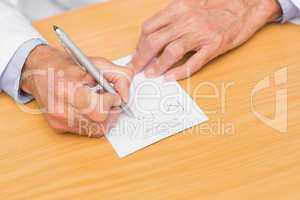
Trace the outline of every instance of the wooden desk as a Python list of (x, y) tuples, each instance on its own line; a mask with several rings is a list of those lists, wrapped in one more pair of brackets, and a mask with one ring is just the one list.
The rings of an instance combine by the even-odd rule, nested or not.
[[(192, 87), (188, 91), (191, 95), (196, 92), (202, 98), (196, 98), (197, 102), (209, 114), (210, 122), (205, 125), (167, 139), (124, 159), (119, 159), (106, 139), (91, 139), (69, 135), (58, 134), (51, 130), (41, 115), (30, 115), (23, 112), (5, 94), (0, 95), (0, 199), (11, 200), (96, 199), (174, 199), (237, 200), (254, 199), (291, 200), (300, 199), (299, 187), (300, 183), (300, 79), (300, 27), (293, 25), (273, 25), (264, 29), (245, 45), (214, 61), (189, 80), (180, 82), (186, 90), (188, 81)], [(62, 26), (88, 54), (105, 56), (111, 59), (125, 55), (133, 51), (139, 34), (140, 25), (142, 21), (165, 5), (168, 1), (158, 0), (115, 0), (110, 3), (89, 7), (34, 23), (34, 25), (53, 45), (59, 46), (50, 27), (54, 24)], [(260, 113), (270, 117), (274, 116), (276, 89), (288, 92), (288, 133), (281, 133), (265, 124), (254, 115), (251, 108), (251, 92), (256, 84), (269, 75), (273, 80), (273, 72), (286, 67), (288, 71), (288, 83), (279, 87), (273, 86), (258, 93), (254, 99), (254, 109)], [(224, 83), (227, 88), (225, 95), (221, 95), (226, 100), (223, 106), (221, 97), (205, 96), (214, 93), (212, 85), (216, 85), (217, 90), (220, 94)], [(228, 132), (212, 128), (222, 126), (235, 128)], [(200, 89), (195, 86), (203, 82), (207, 82)], [(30, 106), (37, 106), (33, 102)], [(208, 135), (208, 128), (212, 129)]]

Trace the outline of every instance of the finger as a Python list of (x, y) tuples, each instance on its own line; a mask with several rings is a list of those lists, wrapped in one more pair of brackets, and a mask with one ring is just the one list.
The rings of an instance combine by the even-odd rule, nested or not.
[[(58, 132), (64, 133), (67, 132), (77, 133), (76, 130), (75, 126), (69, 126), (67, 122), (67, 115), (63, 114), (63, 119), (57, 118), (52, 114), (50, 115), (46, 115), (46, 118), (48, 123), (51, 128)], [(74, 118), (71, 119), (74, 120)], [(74, 117), (73, 115), (72, 117)]]
[(152, 71), (157, 70), (153, 68), (159, 67), (158, 61), (158, 57), (154, 57), (149, 63), (149, 64), (146, 65), (145, 68), (144, 72), (147, 77), (152, 77), (154, 73), (154, 72)]
[(76, 133), (81, 136), (95, 137), (96, 138), (103, 136), (104, 132), (104, 127), (102, 123), (98, 123), (90, 119), (86, 116), (82, 114), (77, 110), (73, 108), (69, 108), (72, 109), (75, 116), (73, 125), (69, 120), (68, 125), (70, 127), (72, 127), (74, 133)]
[(96, 80), (95, 80), (93, 76), (92, 76), (88, 73), (82, 78), (82, 82), (90, 87), (94, 87), (98, 84)]
[(100, 123), (97, 117), (96, 121), (90, 114), (89, 117), (84, 119), (88, 119), (88, 126), (85, 126), (85, 130), (88, 130), (88, 133), (86, 134), (86, 131), (82, 133), (84, 133), (89, 136), (90, 137), (100, 137), (107, 133), (115, 124), (117, 121), (121, 113), (121, 109), (118, 107), (112, 107), (107, 113), (106, 117), (105, 119), (101, 119)]
[(121, 75), (125, 76), (126, 72), (127, 72), (127, 68), (126, 67), (122, 67), (114, 64), (110, 61), (104, 58), (96, 57), (90, 57), (90, 58), (95, 65), (102, 73), (108, 81), (113, 82)]
[(122, 111), (120, 108), (116, 107), (114, 108), (112, 108), (111, 112), (110, 112), (108, 117), (106, 121), (103, 124), (103, 131), (105, 135), (116, 123), (117, 122)]
[(90, 109), (88, 109), (85, 111), (82, 110), (81, 113), (85, 115), (87, 117), (95, 122), (102, 123), (108, 118), (110, 112), (113, 107), (117, 107), (121, 105), (121, 101), (120, 97), (114, 95), (108, 94), (110, 93), (96, 94), (94, 92), (93, 97), (93, 98)]
[(176, 28), (173, 26), (167, 26), (151, 34), (143, 39), (138, 45), (137, 51), (132, 61), (133, 66), (136, 73), (141, 71), (154, 57), (158, 55), (165, 46), (172, 41), (180, 37), (182, 35), (179, 33), (177, 33)]
[(172, 20), (174, 16), (174, 14), (166, 9), (160, 11), (159, 12), (144, 22), (142, 28), (142, 35), (147, 35), (154, 32), (159, 29), (163, 27), (164, 26), (168, 25)]
[(119, 66), (114, 64), (110, 61), (104, 58), (100, 57), (89, 57), (91, 60), (96, 66), (97, 67), (102, 70), (109, 69), (112, 67), (119, 67)]
[(196, 72), (204, 65), (208, 63), (210, 58), (210, 52), (208, 49), (204, 48), (203, 48), (200, 50), (194, 55), (184, 64), (183, 65), (169, 70), (165, 75), (165, 79), (168, 80), (180, 80), (189, 77)]
[(147, 77), (155, 77), (159, 76), (165, 72), (176, 63), (183, 58), (185, 54), (192, 50), (193, 50), (194, 47), (192, 45), (188, 45), (188, 40), (186, 37), (182, 37), (172, 42), (166, 47), (161, 55), (157, 59), (153, 59), (157, 61), (155, 62), (146, 67), (145, 74)]
[(103, 135), (104, 131), (103, 125), (92, 120), (87, 116), (86, 115), (79, 112), (78, 109), (74, 108), (73, 106), (66, 103), (64, 106), (64, 108), (63, 112), (49, 113), (46, 116), (48, 122), (50, 126), (51, 127), (55, 130), (59, 132), (65, 133), (69, 132), (70, 133), (75, 133), (82, 136), (97, 137), (99, 137)]
[(121, 99), (125, 101), (126, 102), (130, 101), (129, 100), (129, 94), (131, 82), (131, 80), (129, 80), (126, 78), (120, 78), (114, 85), (115, 88), (119, 95), (120, 95)]
[(58, 132), (63, 133), (72, 133), (84, 136), (94, 137), (94, 135), (102, 135), (100, 134), (104, 132), (100, 130), (95, 131), (91, 128), (91, 124), (96, 122), (92, 121), (82, 115), (76, 111), (73, 107), (66, 105), (67, 109), (66, 108), (67, 112), (61, 113), (56, 113), (48, 114), (46, 117), (51, 128), (52, 128)]
[(106, 93), (99, 94), (92, 91), (92, 89), (87, 86), (84, 85), (79, 87), (74, 90), (74, 94), (73, 98), (68, 98), (68, 103), (78, 110), (81, 114), (85, 115), (90, 119), (97, 122), (104, 122), (107, 117), (107, 115), (110, 109), (115, 106), (120, 106), (121, 104), (121, 100), (119, 96), (113, 95)]
[(75, 129), (76, 132), (81, 136), (86, 136), (96, 138), (102, 137), (104, 134), (104, 128), (103, 124), (94, 122), (95, 121), (90, 120), (87, 118), (82, 118), (79, 122), (78, 128)]
[(118, 79), (123, 78), (125, 78), (130, 81), (133, 79), (134, 73), (132, 69), (128, 67), (118, 66), (107, 60), (102, 58), (92, 58), (92, 60), (99, 69), (100, 70), (101, 70), (105, 77), (109, 82), (114, 83), (118, 81)]
[[(128, 101), (129, 97), (129, 90), (133, 77), (134, 73), (132, 69), (131, 68), (123, 67), (118, 66), (113, 64), (108, 61), (107, 61), (100, 59), (94, 59), (94, 61), (99, 67), (103, 73), (106, 79), (113, 84), (116, 90), (121, 97), (124, 101)], [(103, 66), (103, 62), (105, 63)]]

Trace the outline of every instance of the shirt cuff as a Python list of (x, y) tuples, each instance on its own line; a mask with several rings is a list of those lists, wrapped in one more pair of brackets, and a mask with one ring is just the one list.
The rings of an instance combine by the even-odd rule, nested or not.
[(22, 104), (30, 102), (33, 98), (32, 96), (25, 93), (20, 89), (21, 76), (23, 67), (27, 58), (33, 49), (39, 45), (47, 44), (47, 42), (41, 39), (31, 39), (21, 45), (10, 60), (5, 70), (0, 79), (0, 84), (2, 87), (1, 89), (14, 99), (16, 102)]
[(295, 6), (291, 0), (278, 0), (279, 3), (281, 7), (283, 13), (282, 17), (278, 20), (279, 22), (284, 23), (299, 16), (299, 9)]

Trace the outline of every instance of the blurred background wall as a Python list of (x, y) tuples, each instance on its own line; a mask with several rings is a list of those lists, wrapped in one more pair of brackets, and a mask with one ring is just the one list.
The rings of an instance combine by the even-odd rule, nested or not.
[(14, 7), (17, 7), (28, 19), (33, 20), (37, 20), (61, 13), (67, 10), (78, 8), (82, 6), (83, 6), (96, 3), (102, 3), (110, 0), (1, 0)]

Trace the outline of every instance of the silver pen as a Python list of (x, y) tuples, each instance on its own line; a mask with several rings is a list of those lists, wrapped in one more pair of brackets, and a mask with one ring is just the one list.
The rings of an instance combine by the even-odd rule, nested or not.
[[(118, 94), (113, 87), (105, 78), (103, 74), (83, 53), (69, 37), (62, 29), (57, 26), (53, 26), (53, 28), (58, 38), (61, 43), (76, 61), (82, 67), (90, 74), (105, 91), (109, 93), (114, 95), (118, 95)], [(122, 100), (121, 107), (121, 108), (127, 115), (131, 117), (135, 117), (133, 113), (127, 104), (127, 103)]]

